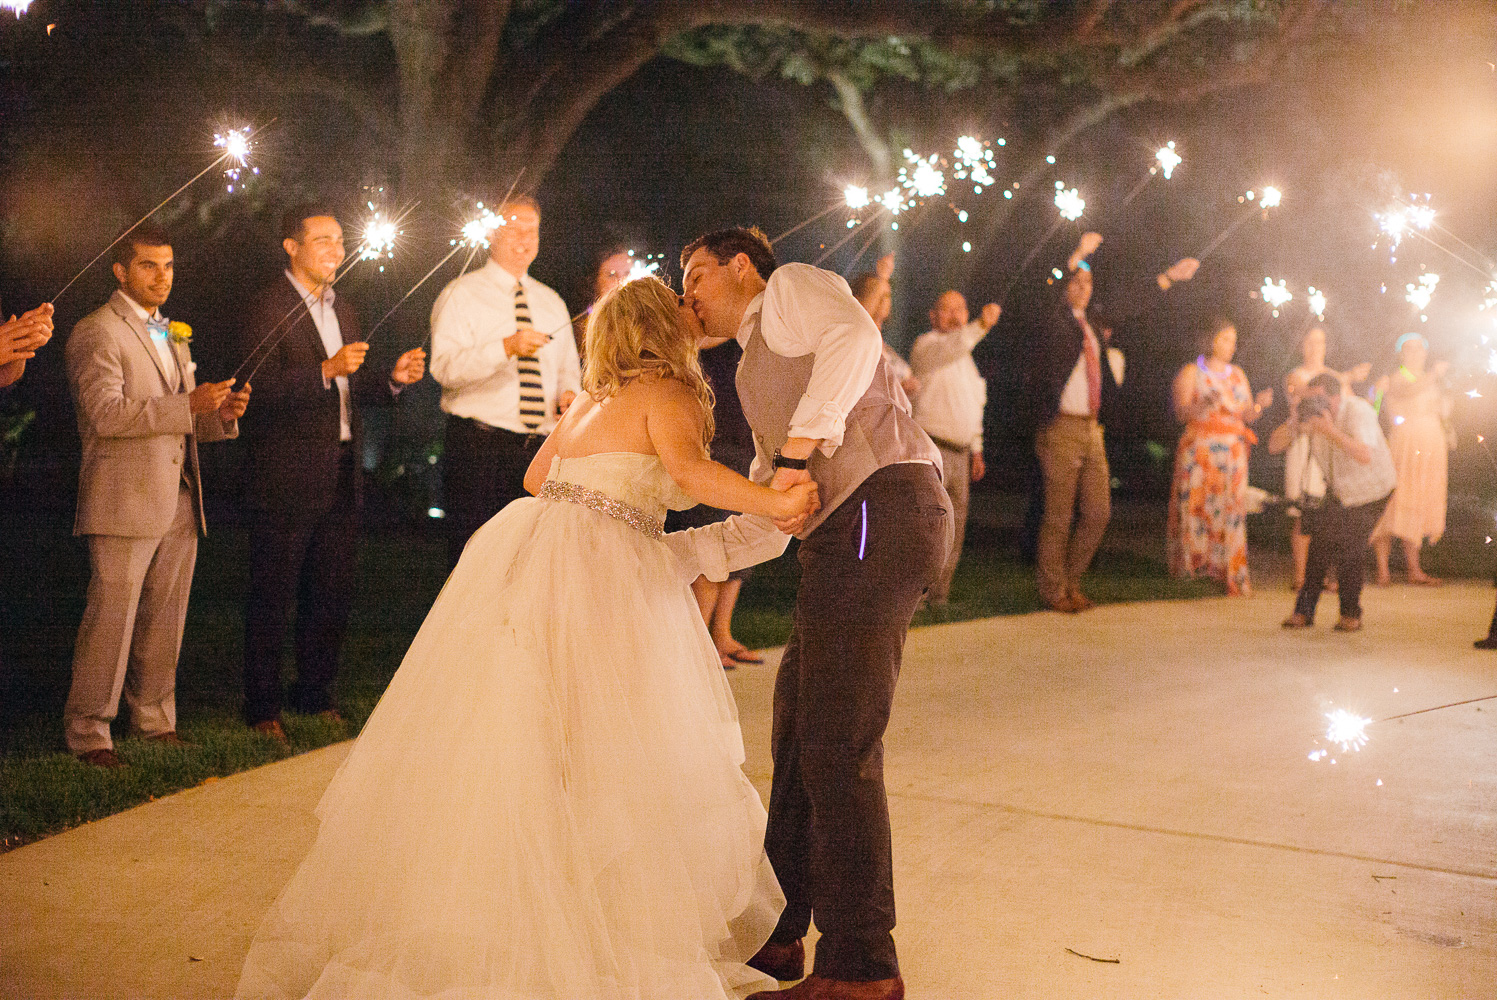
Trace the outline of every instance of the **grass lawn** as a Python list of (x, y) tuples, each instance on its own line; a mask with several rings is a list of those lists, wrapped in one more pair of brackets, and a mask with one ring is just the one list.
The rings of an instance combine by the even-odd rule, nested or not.
[[(117, 750), (129, 767), (111, 772), (80, 763), (65, 752), (59, 720), (69, 685), (73, 639), (82, 613), (88, 570), (84, 544), (57, 530), (0, 537), (0, 569), (7, 583), (0, 591), (0, 851), (176, 791), (353, 736), (370, 714), (445, 580), (445, 543), (436, 532), (375, 533), (365, 538), (360, 557), (358, 593), (346, 646), (338, 696), (348, 729), (314, 717), (286, 716), (289, 751), (240, 722), (243, 599), (248, 570), (244, 533), (222, 529), (201, 544), (179, 669), (178, 704), (180, 734), (196, 746), (184, 750), (123, 738), (123, 725), (116, 723)], [(963, 558), (948, 607), (920, 611), (914, 625), (1034, 611), (1040, 607), (1029, 567), (1007, 551), (976, 549)], [(789, 557), (759, 568), (744, 590), (735, 621), (736, 636), (755, 649), (783, 644), (788, 635), (799, 566)], [(1220, 592), (1209, 582), (1171, 580), (1157, 561), (1126, 552), (1101, 552), (1088, 583), (1088, 594), (1100, 602), (1197, 597)]]

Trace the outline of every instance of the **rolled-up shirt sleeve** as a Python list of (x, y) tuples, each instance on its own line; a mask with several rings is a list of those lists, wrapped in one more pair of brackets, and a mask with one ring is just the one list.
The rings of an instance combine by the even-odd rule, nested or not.
[(779, 557), (786, 549), (791, 536), (781, 533), (768, 518), (740, 514), (707, 526), (668, 533), (663, 536), (665, 542), (676, 556), (681, 568), (682, 579), (688, 583), (701, 575), (713, 582), (725, 581), (729, 573)]
[(791, 418), (788, 436), (820, 440), (820, 450), (829, 457), (842, 442), (847, 415), (869, 388), (882, 352), (883, 341), (875, 324), (852, 294), (845, 280), (836, 274), (804, 264), (786, 264), (772, 274), (764, 294), (761, 330), (768, 350), (785, 357), (815, 356), (808, 386)]

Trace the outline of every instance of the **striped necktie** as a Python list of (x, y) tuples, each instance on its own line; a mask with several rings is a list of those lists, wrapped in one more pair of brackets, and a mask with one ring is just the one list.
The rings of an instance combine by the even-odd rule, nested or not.
[[(519, 381), (520, 418), (530, 432), (537, 432), (545, 417), (545, 402), (539, 359), (532, 354), (517, 357)], [(515, 290), (514, 311), (517, 331), (533, 329), (528, 302), (521, 283), (517, 282)]]

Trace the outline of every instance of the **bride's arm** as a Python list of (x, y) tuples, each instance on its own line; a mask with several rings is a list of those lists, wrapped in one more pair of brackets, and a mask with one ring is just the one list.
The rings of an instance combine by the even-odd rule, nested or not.
[(666, 533), (663, 539), (680, 561), (683, 582), (688, 583), (703, 575), (711, 582), (723, 582), (731, 572), (777, 558), (783, 554), (791, 536), (780, 532), (772, 521), (762, 517), (738, 514), (723, 521), (701, 527)]
[(664, 378), (650, 386), (651, 395), (645, 421), (647, 433), (667, 472), (682, 490), (697, 501), (714, 507), (777, 519), (793, 518), (805, 511), (816, 496), (813, 483), (782, 492), (756, 485), (737, 473), (709, 459), (702, 445), (702, 429), (704, 418), (699, 401), (682, 383)]

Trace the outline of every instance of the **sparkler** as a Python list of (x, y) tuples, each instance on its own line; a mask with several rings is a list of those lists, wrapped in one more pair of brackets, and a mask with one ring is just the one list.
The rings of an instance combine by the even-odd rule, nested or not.
[(875, 212), (858, 222), (856, 226), (851, 229), (848, 234), (831, 247), (826, 249), (817, 260), (813, 262), (813, 266), (818, 266), (849, 241), (857, 232), (863, 226), (881, 217), (885, 211), (890, 211), (880, 198), (881, 207)]
[(991, 172), (995, 164), (994, 155), (987, 145), (975, 137), (965, 135), (958, 138), (955, 151), (952, 172), (955, 179), (968, 180), (973, 184), (974, 194), (981, 194), (986, 187), (994, 186), (996, 182)]
[(1175, 141), (1169, 141), (1166, 145), (1155, 151), (1155, 162), (1118, 205), (1119, 209), (1126, 207), (1148, 184), (1153, 177), (1161, 173), (1166, 180), (1172, 179), (1173, 170), (1184, 161), (1177, 151)]
[(938, 160), (936, 153), (924, 158), (915, 155), (911, 149), (905, 148), (902, 154), (909, 165), (898, 170), (898, 182), (901, 187), (913, 193), (917, 199), (925, 199), (942, 195), (946, 193), (945, 174), (935, 166)]
[[(227, 190), (231, 194), (247, 166), (247, 158), (252, 149), (250, 133), (247, 129), (237, 129), (221, 134), (215, 133), (214, 146), (224, 150), (224, 157), (230, 162), (224, 173), (228, 179)], [(259, 167), (250, 167), (251, 174), (255, 176), (259, 174)]]
[[(1406, 285), (1406, 292), (1405, 299), (1422, 313), (1428, 308), (1435, 290), (1440, 280), (1440, 275), (1430, 272), (1425, 272), (1419, 276), (1417, 285), (1412, 283)], [(1427, 320), (1425, 316), (1421, 315), (1421, 320)]]
[[(1324, 714), (1329, 723), (1324, 738), (1329, 742), (1339, 745), (1343, 752), (1358, 751), (1369, 742), (1367, 728), (1372, 725), (1389, 722), (1433, 712), (1497, 699), (1497, 694), (1452, 702), (1396, 714), (1377, 720), (1360, 716), (1346, 709), (1335, 709)], [(1329, 754), (1324, 750), (1315, 750), (1308, 755), (1310, 760), (1317, 761), (1325, 758)]]
[(1211, 241), (1203, 251), (1196, 255), (1197, 261), (1203, 261), (1231, 235), (1254, 215), (1261, 213), (1266, 217), (1267, 210), (1279, 207), (1282, 203), (1283, 191), (1273, 186), (1265, 186), (1260, 193), (1250, 190), (1238, 198), (1239, 203), (1250, 204), (1249, 208)]
[(22, 14), (26, 13), (33, 0), (0, 0), (0, 9), (12, 10), (18, 20)]
[(1264, 302), (1271, 306), (1273, 315), (1276, 319), (1280, 314), (1280, 308), (1293, 300), (1293, 294), (1287, 289), (1286, 280), (1280, 279), (1276, 286), (1271, 278), (1265, 277), (1264, 282), (1259, 291)]
[(1318, 320), (1324, 321), (1327, 302), (1325, 294), (1312, 286), (1308, 286), (1307, 303), (1311, 312), (1315, 315)]
[(844, 190), (844, 198), (846, 206), (851, 209), (860, 209), (866, 207), (870, 204), (869, 192), (866, 187), (849, 184)]
[(85, 273), (128, 235), (194, 183), (227, 159), (236, 158), (241, 167), (250, 149), (250, 138), (276, 121), (273, 117), (264, 127), (251, 131), (247, 129), (230, 130), (229, 135), (238, 135), (231, 148), (227, 139), (220, 143), (223, 136), (215, 134), (215, 145), (225, 148), (225, 152), (139, 219), (117, 237), (66, 283), (63, 288), (49, 301), (53, 304)]
[(1080, 197), (1079, 192), (1076, 188), (1066, 189), (1063, 182), (1055, 181), (1056, 193), (1054, 203), (1059, 211), (1061, 218), (1070, 221), (1074, 221), (1082, 216), (1086, 205), (1085, 200)]

